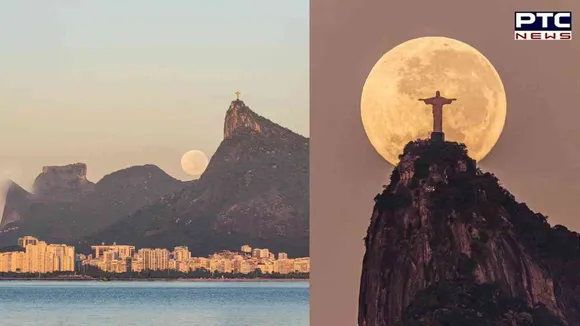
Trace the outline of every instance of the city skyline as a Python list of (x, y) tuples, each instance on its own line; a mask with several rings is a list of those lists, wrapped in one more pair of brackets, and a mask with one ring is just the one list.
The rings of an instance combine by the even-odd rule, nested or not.
[(78, 272), (83, 273), (90, 267), (95, 267), (104, 272), (118, 273), (152, 271), (165, 271), (174, 270), (185, 273), (201, 270), (206, 270), (211, 272), (248, 274), (259, 269), (263, 273), (269, 274), (310, 273), (310, 257), (304, 257), (290, 258), (287, 253), (279, 252), (277, 256), (266, 248), (253, 248), (249, 245), (242, 245), (237, 252), (226, 250), (214, 253), (205, 257), (193, 257), (187, 246), (175, 246), (172, 251), (166, 248), (142, 248), (138, 250), (132, 245), (114, 243), (109, 245), (103, 243), (91, 246), (93, 253), (88, 255), (75, 253), (75, 246), (60, 244), (50, 244), (31, 236), (25, 236), (18, 239), (18, 245), (26, 251), (9, 251), (0, 253), (0, 272), (25, 273)]

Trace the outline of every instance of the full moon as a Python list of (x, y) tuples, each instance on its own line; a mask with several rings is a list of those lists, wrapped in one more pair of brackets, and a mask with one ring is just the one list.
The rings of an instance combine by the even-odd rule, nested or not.
[(183, 155), (181, 160), (181, 164), (183, 169), (188, 175), (197, 176), (201, 175), (205, 170), (208, 164), (208, 159), (206, 155), (202, 151), (196, 150), (190, 150)]
[(445, 37), (422, 37), (405, 42), (388, 51), (373, 67), (364, 84), (361, 101), (361, 114), (363, 126), (370, 141), (379, 154), (391, 164), (396, 165), (406, 143), (421, 138), (428, 138), (433, 126), (432, 107), (417, 99), (433, 97), (438, 89), (443, 97), (458, 99), (451, 104), (443, 106), (443, 130), (446, 140), (464, 143), (471, 158), (479, 161), (487, 155), (498, 141), (506, 120), (506, 96), (503, 84), (497, 71), (482, 53), (465, 43)]

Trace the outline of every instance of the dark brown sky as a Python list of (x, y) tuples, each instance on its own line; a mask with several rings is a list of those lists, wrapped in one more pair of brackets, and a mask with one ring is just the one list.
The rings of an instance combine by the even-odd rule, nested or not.
[[(580, 230), (580, 28), (580, 0), (545, 1), (527, 0), (459, 1), (311, 0), (311, 255), (312, 259), (311, 300), (311, 324), (315, 326), (356, 326), (359, 279), (364, 248), (363, 239), (369, 222), (374, 197), (386, 182), (392, 169), (373, 149), (365, 135), (360, 118), (360, 96), (365, 79), (376, 61), (391, 48), (409, 39), (425, 36), (446, 36), (468, 43), (480, 51), (492, 62), (502, 79), (507, 93), (508, 109), (506, 125), (497, 145), (479, 165), (482, 169), (496, 174), (508, 190), (535, 210), (548, 215), (551, 223), (563, 224), (572, 229)], [(574, 41), (544, 42), (513, 41), (514, 10), (573, 10)]]

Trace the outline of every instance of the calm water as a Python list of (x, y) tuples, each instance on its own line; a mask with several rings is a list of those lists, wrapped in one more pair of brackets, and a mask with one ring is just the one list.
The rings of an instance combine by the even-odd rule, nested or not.
[(296, 326), (309, 325), (309, 282), (125, 282), (3, 281), (0, 284), (0, 326), (29, 326), (33, 325), (76, 326), (80, 325), (95, 326), (199, 325), (204, 326)]

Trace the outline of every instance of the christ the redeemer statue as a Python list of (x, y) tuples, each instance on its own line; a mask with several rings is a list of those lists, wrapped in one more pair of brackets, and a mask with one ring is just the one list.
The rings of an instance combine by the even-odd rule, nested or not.
[(447, 105), (457, 100), (455, 98), (449, 99), (440, 96), (440, 92), (436, 91), (435, 97), (424, 99), (418, 99), (428, 105), (432, 105), (433, 115), (433, 130), (431, 138), (434, 139), (438, 139), (443, 140), (442, 119), (442, 111), (443, 105)]

